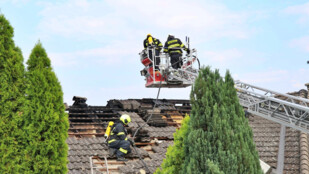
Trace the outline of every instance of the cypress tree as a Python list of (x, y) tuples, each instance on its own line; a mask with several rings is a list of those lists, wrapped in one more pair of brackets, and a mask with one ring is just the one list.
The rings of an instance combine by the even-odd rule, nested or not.
[(243, 108), (239, 103), (239, 99), (238, 99), (236, 91), (234, 87), (234, 81), (229, 71), (227, 71), (225, 77), (225, 83), (223, 87), (224, 91), (226, 92), (225, 97), (225, 103), (230, 107), (225, 107), (229, 110), (226, 111), (230, 114), (230, 120), (232, 129), (236, 132), (236, 140), (238, 144), (236, 146), (236, 151), (239, 169), (238, 171), (242, 173), (261, 173), (261, 171), (258, 153), (255, 144), (253, 140), (253, 133), (251, 128), (249, 125), (248, 119), (245, 118), (245, 114)]
[(209, 66), (201, 69), (199, 76), (196, 80), (191, 92), (191, 106), (192, 104), (191, 117), (188, 129), (188, 134), (184, 141), (184, 145), (185, 159), (182, 168), (182, 173), (229, 173), (233, 174), (242, 173), (253, 173), (255, 174), (262, 173), (259, 163), (259, 157), (254, 145), (252, 131), (247, 121), (244, 116), (244, 112), (238, 100), (233, 80), (229, 72), (227, 72), (224, 80), (221, 78), (218, 70), (211, 71)]
[(8, 20), (3, 16), (5, 15), (0, 14), (0, 173), (20, 173), (20, 169), (23, 169), (22, 162), (23, 158), (22, 151), (24, 148), (24, 133), (21, 128), (23, 122), (23, 118), (24, 112), (22, 111), (22, 107), (25, 100), (24, 89), (25, 89), (24, 78), (25, 71), (23, 63), (23, 57), (20, 49), (15, 46), (13, 39), (13, 28), (10, 24)]
[(218, 165), (214, 164), (214, 162), (209, 160), (207, 160), (206, 165), (208, 166), (207, 171), (206, 173), (209, 174), (225, 174), (219, 169)]
[(29, 173), (67, 173), (67, 155), (68, 147), (65, 141), (66, 141), (68, 129), (68, 117), (65, 111), (63, 100), (63, 93), (59, 82), (51, 66), (51, 62), (47, 55), (45, 50), (40, 42), (38, 42), (33, 49), (31, 54), (27, 62), (27, 73), (26, 71), (27, 85), (26, 91), (27, 97), (27, 112), (25, 126), (25, 130), (27, 134), (29, 146), (26, 148), (28, 167)]
[(162, 164), (161, 165), (162, 169), (157, 168), (156, 174), (176, 174), (180, 173), (184, 159), (184, 152), (183, 143), (184, 139), (187, 135), (188, 131), (188, 125), (190, 118), (188, 115), (186, 115), (182, 122), (180, 129), (176, 130), (176, 132), (174, 134), (174, 145), (168, 147), (166, 155), (166, 159), (164, 159)]

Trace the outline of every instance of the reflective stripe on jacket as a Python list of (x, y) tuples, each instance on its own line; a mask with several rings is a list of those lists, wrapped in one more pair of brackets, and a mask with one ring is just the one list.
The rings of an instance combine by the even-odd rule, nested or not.
[(126, 139), (127, 132), (125, 128), (123, 123), (121, 122), (117, 122), (119, 123), (115, 123), (110, 134), (110, 135), (108, 143), (111, 143), (117, 140), (127, 140), (127, 137)]
[(187, 49), (183, 43), (182, 43), (180, 39), (176, 38), (172, 38), (174, 39), (168, 40), (166, 41), (164, 47), (164, 52), (167, 53), (180, 53), (181, 55), (182, 51), (181, 49), (187, 50)]
[[(159, 39), (153, 38), (153, 43), (151, 43), (158, 48), (155, 49), (161, 49), (163, 46)], [(149, 43), (148, 36), (144, 41), (144, 46), (145, 50), (148, 46), (152, 45), (150, 44)]]

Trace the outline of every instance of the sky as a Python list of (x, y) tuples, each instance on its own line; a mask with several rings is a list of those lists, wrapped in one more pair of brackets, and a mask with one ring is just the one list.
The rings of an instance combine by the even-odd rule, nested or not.
[[(43, 44), (52, 63), (53, 68), (62, 86), (65, 102), (71, 105), (73, 96), (79, 96), (86, 97), (88, 105), (105, 105), (109, 99), (146, 98), (156, 98), (158, 89), (145, 88), (145, 80), (140, 74), (140, 70), (143, 69), (138, 53), (143, 49), (143, 41), (149, 32), (164, 44), (169, 34), (173, 34), (184, 42), (186, 36), (190, 36), (190, 47), (197, 49), (199, 59), (202, 65), (210, 66), (214, 69), (219, 69), (222, 77), (228, 69), (235, 80), (239, 80), (250, 84), (283, 93), (298, 91), (306, 88), (304, 84), (309, 82), (309, 64), (305, 63), (309, 60), (309, 2), (302, 0), (291, 1), (261, 0), (256, 1), (236, 0), (158, 0), (154, 1), (136, 0), (55, 0), (51, 1), (35, 0), (0, 0), (1, 13), (9, 20), (14, 29), (14, 43), (22, 49), (25, 63), (38, 40)], [(177, 89), (162, 88), (159, 98), (174, 99), (189, 99), (191, 87)]]

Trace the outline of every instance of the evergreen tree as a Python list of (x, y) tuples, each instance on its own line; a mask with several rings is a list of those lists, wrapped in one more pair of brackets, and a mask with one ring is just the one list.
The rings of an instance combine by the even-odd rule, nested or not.
[(29, 146), (26, 148), (28, 167), (29, 173), (67, 173), (67, 154), (68, 148), (66, 142), (68, 127), (68, 117), (65, 111), (63, 100), (63, 93), (59, 82), (51, 66), (51, 62), (47, 55), (45, 50), (40, 42), (35, 45), (27, 62), (28, 70), (26, 74), (27, 82), (26, 95), (27, 93), (27, 109), (25, 128), (28, 138), (28, 142)]
[(227, 111), (230, 115), (231, 128), (236, 132), (237, 132), (236, 137), (238, 143), (236, 147), (238, 152), (236, 152), (238, 161), (239, 171), (243, 173), (261, 173), (259, 158), (253, 138), (253, 133), (251, 128), (249, 125), (248, 119), (245, 118), (245, 114), (243, 108), (239, 103), (239, 100), (237, 96), (236, 90), (234, 87), (234, 81), (229, 71), (227, 71), (225, 77), (225, 83), (223, 89), (226, 93), (224, 102), (229, 106)]
[(158, 174), (176, 174), (180, 173), (184, 159), (184, 152), (183, 143), (184, 139), (187, 135), (188, 131), (188, 125), (190, 118), (188, 115), (186, 115), (182, 122), (180, 129), (176, 130), (176, 132), (174, 134), (174, 145), (168, 147), (166, 155), (166, 159), (164, 159), (162, 164), (161, 165), (162, 169), (160, 171), (159, 167), (155, 173)]
[(22, 151), (24, 147), (24, 133), (21, 128), (24, 114), (22, 110), (22, 107), (25, 100), (24, 89), (25, 89), (24, 80), (24, 73), (25, 73), (22, 54), (20, 49), (15, 46), (13, 39), (13, 29), (8, 20), (4, 16), (0, 14), (0, 173), (20, 173), (20, 169), (23, 169), (22, 162), (23, 158)]
[(228, 71), (224, 80), (221, 78), (218, 69), (214, 72), (210, 70), (210, 66), (205, 68), (201, 69), (199, 76), (196, 80), (191, 93), (191, 102), (192, 108), (188, 130), (188, 134), (184, 141), (184, 145), (185, 159), (182, 168), (182, 173), (228, 173), (235, 174), (240, 173), (257, 174), (262, 173), (259, 163), (259, 158), (253, 140), (253, 134), (248, 122), (245, 118), (243, 109), (239, 103), (234, 86), (233, 80)]
[(213, 163), (213, 161), (207, 160), (206, 164), (208, 167), (206, 173), (209, 174), (225, 174), (219, 169), (218, 165)]

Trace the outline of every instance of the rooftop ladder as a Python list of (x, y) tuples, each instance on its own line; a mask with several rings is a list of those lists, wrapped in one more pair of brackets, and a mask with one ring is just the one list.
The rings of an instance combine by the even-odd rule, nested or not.
[(109, 174), (109, 172), (107, 158), (108, 157), (104, 156), (105, 164), (105, 166), (103, 167), (94, 167), (93, 164), (93, 159), (97, 157), (89, 157), (90, 162), (91, 174), (94, 174), (94, 170), (99, 169), (106, 169), (107, 174)]

